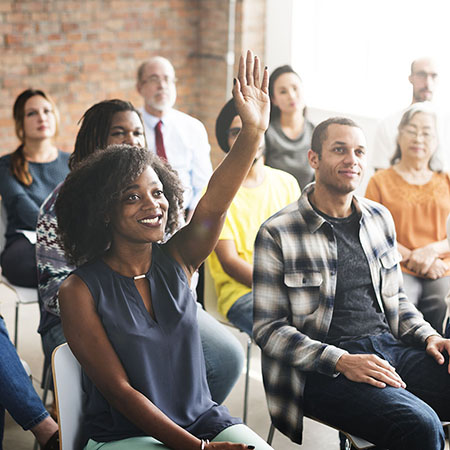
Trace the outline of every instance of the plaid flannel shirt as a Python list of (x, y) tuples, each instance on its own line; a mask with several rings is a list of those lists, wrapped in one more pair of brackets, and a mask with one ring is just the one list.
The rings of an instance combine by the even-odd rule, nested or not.
[[(294, 442), (301, 443), (303, 422), (302, 401), (306, 372), (317, 372), (334, 377), (339, 375), (335, 369), (337, 361), (347, 351), (324, 343), (331, 323), (337, 279), (337, 245), (332, 225), (314, 211), (307, 197), (315, 187), (313, 183), (305, 188), (299, 201), (288, 206), (262, 224), (255, 243), (253, 288), (254, 300), (254, 320), (253, 337), (262, 350), (262, 367), (264, 383), (269, 410), (273, 424)], [(403, 291), (394, 225), (391, 215), (385, 207), (367, 199), (354, 197), (354, 204), (360, 215), (360, 241), (368, 261), (378, 304), (385, 315), (393, 336), (410, 344), (424, 344), (427, 337), (437, 333), (423, 318), (421, 314), (407, 299)]]

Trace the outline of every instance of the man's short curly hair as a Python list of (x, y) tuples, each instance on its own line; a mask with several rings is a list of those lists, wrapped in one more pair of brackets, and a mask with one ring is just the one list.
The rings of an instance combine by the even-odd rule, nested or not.
[(112, 236), (106, 218), (112, 216), (123, 191), (128, 186), (149, 166), (155, 171), (163, 186), (164, 194), (169, 203), (168, 218), (166, 229), (166, 234), (172, 234), (180, 226), (179, 222), (183, 209), (183, 188), (176, 172), (166, 163), (153, 153), (146, 149), (127, 145), (113, 145), (104, 150), (96, 152), (81, 162), (67, 177), (59, 193), (55, 206), (58, 223), (58, 233), (68, 261), (77, 266), (94, 259), (103, 254), (110, 247)]

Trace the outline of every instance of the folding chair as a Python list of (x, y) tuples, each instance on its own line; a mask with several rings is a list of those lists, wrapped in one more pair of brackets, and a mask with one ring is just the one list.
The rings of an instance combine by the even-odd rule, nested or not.
[[(213, 279), (207, 261), (204, 264), (204, 306), (206, 311), (217, 320), (221, 323), (232, 328), (238, 329), (219, 313), (217, 307), (217, 296)], [(249, 374), (251, 354), (252, 339), (248, 336), (247, 345), (246, 370), (245, 381), (243, 416), (243, 422), (247, 423), (248, 404), (249, 386)]]
[(83, 441), (81, 433), (81, 429), (83, 398), (81, 367), (69, 347), (67, 343), (57, 346), (52, 355), (52, 364), (56, 401), (61, 448), (61, 450), (81, 450), (83, 447)]

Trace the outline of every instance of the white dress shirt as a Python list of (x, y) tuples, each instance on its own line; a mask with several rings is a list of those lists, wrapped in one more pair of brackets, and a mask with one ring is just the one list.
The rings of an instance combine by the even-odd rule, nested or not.
[(206, 130), (203, 124), (198, 120), (180, 111), (172, 109), (167, 112), (160, 118), (150, 114), (142, 107), (140, 111), (144, 121), (147, 143), (150, 150), (156, 153), (155, 134), (155, 127), (160, 120), (162, 121), (162, 131), (164, 146), (168, 161), (172, 167), (177, 171), (185, 190), (184, 197), (184, 208), (190, 210), (194, 209), (200, 198), (202, 189), (207, 185), (212, 172), (212, 167), (210, 157), (210, 147)]

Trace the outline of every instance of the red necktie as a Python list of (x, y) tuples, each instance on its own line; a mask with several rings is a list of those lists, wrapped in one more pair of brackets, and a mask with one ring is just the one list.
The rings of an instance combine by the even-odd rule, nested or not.
[(162, 121), (159, 121), (155, 127), (155, 135), (156, 151), (157, 155), (165, 161), (167, 161), (167, 158), (165, 150), (163, 137), (161, 129), (162, 125)]

